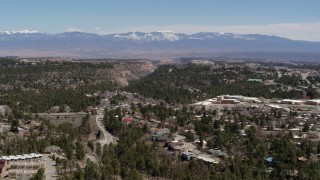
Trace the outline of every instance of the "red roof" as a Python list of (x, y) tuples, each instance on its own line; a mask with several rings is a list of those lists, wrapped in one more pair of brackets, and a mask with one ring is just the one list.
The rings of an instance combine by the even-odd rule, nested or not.
[(307, 161), (307, 158), (303, 157), (298, 157), (298, 160), (301, 161)]
[(131, 123), (132, 122), (132, 118), (126, 117), (121, 120), (126, 123)]

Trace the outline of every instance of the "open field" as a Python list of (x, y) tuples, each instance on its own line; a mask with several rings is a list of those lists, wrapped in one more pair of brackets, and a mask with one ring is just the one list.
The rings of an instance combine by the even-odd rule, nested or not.
[(49, 120), (53, 125), (57, 126), (61, 124), (66, 122), (71, 123), (75, 126), (77, 127), (80, 126), (82, 118), (83, 117), (88, 113), (82, 112), (76, 112), (74, 113), (38, 113), (39, 117), (42, 118)]

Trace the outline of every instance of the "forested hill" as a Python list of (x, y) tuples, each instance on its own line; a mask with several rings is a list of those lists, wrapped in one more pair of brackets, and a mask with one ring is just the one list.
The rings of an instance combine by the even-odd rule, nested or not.
[[(251, 96), (269, 98), (301, 98), (304, 93), (295, 89), (289, 91), (285, 91), (280, 86), (280, 84), (288, 85), (297, 85), (305, 83), (299, 77), (294, 76), (278, 78), (274, 68), (262, 67), (250, 67), (245, 64), (231, 65), (226, 64), (204, 65), (199, 65), (192, 63), (190, 63), (182, 66), (168, 65), (160, 66), (156, 71), (148, 76), (137, 81), (131, 82), (129, 86), (125, 88), (127, 91), (140, 93), (140, 94), (158, 99), (165, 99), (168, 103), (176, 102), (180, 103), (191, 102), (191, 100), (208, 98), (223, 94)], [(262, 81), (271, 80), (275, 82), (274, 84), (267, 84), (263, 82), (251, 82), (247, 79), (261, 79)]]
[(69, 106), (71, 111), (78, 111), (85, 110), (88, 106), (99, 104), (100, 95), (106, 91), (121, 86), (127, 85), (128, 80), (138, 79), (152, 72), (154, 67), (150, 60), (133, 60), (129, 61), (123, 60), (110, 61), (106, 60), (102, 60), (96, 61), (92, 60), (70, 61), (52, 61), (28, 59), (18, 60), (0, 58), (0, 104), (6, 104), (13, 108), (13, 110), (18, 109), (28, 112), (38, 113), (39, 112), (45, 112), (56, 106), (64, 107)]

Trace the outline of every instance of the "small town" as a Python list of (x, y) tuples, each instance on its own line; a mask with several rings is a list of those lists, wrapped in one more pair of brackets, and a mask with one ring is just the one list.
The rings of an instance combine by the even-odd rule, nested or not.
[(57, 0), (52, 1), (38, 0), (21, 1), (3, 0), (0, 9), (0, 180), (320, 180), (320, 0), (298, 0), (239, 1), (235, 0), (170, 1), (130, 0), (115, 1)]
[[(55, 126), (70, 122), (76, 128), (82, 128), (84, 122), (83, 117), (90, 117), (89, 123), (92, 131), (85, 140), (93, 143), (96, 152), (97, 144), (100, 148), (111, 143), (117, 144), (120, 138), (116, 137), (115, 128), (105, 124), (104, 113), (114, 111), (120, 112), (113, 117), (121, 120), (123, 125), (143, 128), (145, 132), (145, 143), (155, 145), (157, 156), (167, 156), (175, 159), (180, 162), (195, 160), (202, 161), (206, 164), (216, 164), (223, 163), (226, 159), (238, 156), (245, 156), (245, 151), (240, 152), (236, 149), (241, 147), (241, 142), (246, 142), (253, 130), (257, 139), (268, 139), (269, 136), (288, 135), (297, 147), (305, 146), (308, 142), (319, 142), (320, 124), (320, 99), (309, 99), (305, 100), (283, 99), (279, 100), (250, 97), (239, 95), (222, 95), (209, 99), (186, 105), (178, 104), (173, 106), (162, 101), (144, 97), (136, 93), (122, 91), (106, 92), (102, 94), (87, 94), (83, 96), (97, 96), (102, 97), (101, 104), (95, 107), (88, 107), (86, 112), (78, 112), (60, 113), (51, 108), (50, 112), (33, 114), (30, 121), (20, 120), (15, 133), (10, 132), (12, 127), (5, 117), (13, 111), (8, 105), (0, 105), (2, 119), (0, 132), (9, 139), (18, 136), (28, 140), (34, 131), (43, 132), (44, 124), (43, 120), (47, 120)], [(59, 161), (68, 159), (66, 152), (58, 146), (53, 145), (45, 148), (42, 153), (18, 154), (13, 154), (5, 156), (0, 156), (1, 162), (1, 178), (9, 178), (28, 179), (37, 173), (41, 169), (47, 177), (55, 177), (64, 171), (58, 167)], [(224, 132), (227, 128), (237, 141), (230, 144), (223, 142), (217, 142), (219, 137), (211, 137), (209, 132), (216, 131)], [(306, 161), (318, 161), (319, 149), (315, 151), (311, 150), (305, 154), (296, 157), (297, 163), (306, 163)], [(265, 156), (264, 162), (269, 173), (273, 171), (273, 158), (271, 154)], [(85, 150), (85, 157), (96, 163), (99, 158), (94, 151)], [(294, 177), (298, 174), (298, 170), (294, 170), (287, 175)], [(209, 127), (201, 127), (206, 120), (213, 125)], [(112, 128), (113, 134), (109, 133), (108, 128)], [(204, 128), (199, 136), (199, 128)], [(83, 162), (79, 161), (79, 166), (84, 166)], [(41, 134), (44, 139), (45, 134)], [(67, 169), (72, 167), (63, 167)]]
[[(187, 63), (183, 69), (176, 69), (175, 65), (158, 65), (147, 61), (125, 61), (121, 63), (101, 60), (91, 63), (59, 59), (18, 59), (5, 62), (13, 69), (22, 68), (26, 69), (41, 66), (49, 69), (58, 67), (62, 69), (36, 73), (39, 78), (29, 81), (35, 75), (17, 76), (21, 81), (12, 82), (3, 80), (0, 85), (5, 88), (0, 95), (2, 99), (0, 107), (1, 161), (1, 179), (28, 179), (38, 176), (43, 176), (47, 179), (65, 179), (71, 175), (90, 180), (99, 174), (90, 174), (93, 168), (100, 167), (99, 162), (104, 162), (108, 173), (102, 176), (108, 179), (120, 176), (147, 179), (153, 177), (165, 177), (184, 172), (192, 163), (203, 168), (226, 168), (227, 164), (239, 161), (249, 163), (253, 155), (262, 171), (257, 172), (260, 177), (275, 177), (280, 175), (289, 178), (295, 178), (304, 173), (303, 165), (311, 165), (319, 162), (320, 148), (320, 96), (318, 84), (318, 70), (307, 71), (310, 65), (290, 64), (279, 64), (219, 62), (194, 60)], [(199, 73), (192, 83), (185, 82), (182, 78), (179, 83), (185, 83), (184, 89), (164, 89), (162, 94), (147, 91), (149, 78), (166, 88), (171, 85), (167, 81), (173, 71), (184, 73), (184, 71), (192, 71)], [(107, 78), (97, 75), (89, 80), (85, 76), (76, 79), (72, 78), (77, 72), (69, 71), (66, 75), (60, 63), (71, 67), (84, 66), (95, 70), (91, 72), (111, 72)], [(217, 94), (221, 91), (209, 91), (211, 84), (204, 88), (197, 85), (208, 80), (201, 78), (205, 74), (222, 79), (212, 81), (212, 85), (220, 84), (225, 94)], [(129, 170), (127, 175), (121, 175), (116, 169), (120, 164), (125, 165), (127, 158), (132, 158), (133, 166), (140, 170)], [(131, 80), (128, 75), (141, 78), (138, 89), (135, 84), (126, 86)], [(149, 76), (143, 77), (146, 72), (146, 68), (141, 68), (141, 73), (135, 68), (138, 66), (148, 67), (155, 77)], [(24, 96), (16, 96), (15, 87), (24, 86), (20, 93), (29, 92)], [(50, 94), (55, 94), (56, 102), (48, 106), (46, 99), (51, 99)], [(140, 159), (134, 159), (131, 153), (143, 153), (147, 154)], [(120, 153), (123, 147), (130, 147), (136, 150)], [(279, 160), (289, 164), (282, 165), (285, 171), (279, 171)], [(117, 69), (126, 68), (126, 74), (117, 74)], [(235, 92), (246, 94), (256, 94), (256, 97), (236, 94), (228, 95)], [(104, 81), (107, 86), (98, 84), (92, 87), (91, 83)], [(55, 71), (60, 72), (60, 81), (55, 80)], [(30, 97), (40, 96), (35, 105)], [(48, 91), (41, 86), (53, 88), (59, 91)], [(293, 148), (289, 152), (279, 146)], [(170, 171), (176, 166), (180, 167), (179, 171)], [(246, 87), (246, 89), (234, 91), (234, 88)], [(189, 79), (187, 75), (177, 75)], [(8, 72), (2, 70), (3, 76)], [(69, 89), (62, 90), (62, 86)], [(294, 148), (298, 152), (291, 152)], [(311, 68), (317, 68), (316, 64)], [(206, 176), (204, 170), (202, 175)]]

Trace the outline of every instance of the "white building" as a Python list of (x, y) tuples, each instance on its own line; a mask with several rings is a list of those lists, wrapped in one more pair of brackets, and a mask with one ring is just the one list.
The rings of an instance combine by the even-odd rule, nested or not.
[(320, 99), (310, 99), (312, 100), (308, 100), (307, 99), (306, 104), (311, 105), (320, 105)]
[(301, 105), (305, 104), (305, 101), (299, 100), (285, 99), (281, 100), (281, 103), (284, 104)]

